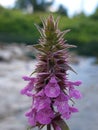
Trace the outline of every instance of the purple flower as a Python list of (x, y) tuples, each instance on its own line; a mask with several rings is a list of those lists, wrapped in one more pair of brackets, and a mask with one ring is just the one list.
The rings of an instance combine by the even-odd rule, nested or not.
[(34, 98), (33, 107), (35, 107), (37, 110), (38, 111), (45, 108), (50, 107), (50, 105), (51, 101), (49, 97), (48, 97), (44, 94), (43, 90), (39, 92), (40, 93), (35, 94)]
[(69, 94), (70, 98), (80, 99), (82, 97), (82, 93), (81, 95), (80, 91), (77, 90), (73, 87), (75, 86), (79, 86), (81, 83), (81, 81), (74, 82), (68, 81), (66, 81), (67, 86), (69, 90)]
[(43, 109), (37, 112), (36, 118), (39, 123), (42, 124), (49, 124), (54, 117), (54, 114), (51, 108), (49, 107), (44, 109)]
[(54, 116), (54, 112), (52, 110), (50, 106), (51, 101), (49, 97), (48, 97), (44, 94), (44, 90), (42, 90), (37, 93), (33, 95), (33, 99), (32, 110), (30, 112), (26, 113), (26, 115), (28, 118), (29, 124), (33, 125), (32, 126), (36, 125), (36, 122), (39, 122), (41, 124), (49, 124)]
[(54, 78), (56, 77), (51, 77), (50, 81), (49, 82), (45, 87), (45, 92), (46, 96), (55, 98), (56, 97), (60, 94), (60, 86), (58, 84), (56, 79)]
[(26, 81), (29, 81), (28, 85), (24, 88), (21, 90), (21, 94), (24, 94), (28, 96), (32, 96), (33, 95), (31, 91), (33, 90), (35, 81), (36, 81), (36, 78), (32, 77), (23, 76), (25, 77), (22, 78)]
[(36, 118), (36, 109), (31, 109), (30, 111), (25, 114), (25, 116), (29, 117), (28, 118), (28, 121), (31, 126), (35, 126), (37, 121)]
[(78, 112), (78, 109), (74, 107), (69, 107), (69, 111), (73, 113)]
[(74, 107), (69, 106), (68, 102), (69, 100), (69, 96), (64, 94), (62, 91), (59, 96), (55, 99), (55, 101), (54, 105), (57, 106), (58, 111), (62, 116), (64, 118), (69, 119), (71, 115), (71, 113), (78, 112), (78, 109)]
[(35, 126), (37, 122), (41, 124), (49, 124), (54, 117), (54, 113), (50, 107), (44, 107), (46, 108), (42, 109), (39, 110), (35, 108), (33, 108), (28, 112), (25, 114), (28, 118), (28, 121), (30, 125)]
[(59, 114), (60, 112), (62, 116), (66, 118), (68, 118), (67, 112), (68, 113), (69, 113), (69, 109), (68, 100), (69, 99), (68, 95), (65, 95), (62, 91), (59, 96), (55, 99), (55, 101), (54, 105), (58, 107), (57, 108), (59, 112)]
[(66, 81), (66, 83), (69, 88), (72, 87), (81, 85), (83, 83), (80, 81), (72, 82), (70, 81)]
[(82, 97), (82, 93), (81, 95), (80, 91), (77, 90), (72, 88), (72, 89), (69, 90), (69, 94), (71, 98), (74, 97), (76, 99), (81, 99)]
[(72, 113), (78, 112), (78, 109), (74, 107), (69, 106), (68, 112), (67, 110), (66, 112), (62, 114), (62, 117), (68, 119), (70, 118)]
[(72, 83), (74, 84), (72, 85), (79, 86), (83, 83), (81, 81), (77, 81)]

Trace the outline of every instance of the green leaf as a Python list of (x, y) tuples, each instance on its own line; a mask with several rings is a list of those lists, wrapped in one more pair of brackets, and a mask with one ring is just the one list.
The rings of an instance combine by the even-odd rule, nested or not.
[(60, 125), (61, 130), (70, 130), (68, 126), (64, 120), (62, 119), (58, 119), (60, 120), (56, 120), (55, 122), (59, 127)]

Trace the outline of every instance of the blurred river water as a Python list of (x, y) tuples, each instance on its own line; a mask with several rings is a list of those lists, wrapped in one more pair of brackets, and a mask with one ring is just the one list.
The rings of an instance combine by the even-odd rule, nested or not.
[[(26, 129), (28, 125), (27, 120), (24, 115), (24, 114), (29, 108), (31, 104), (30, 98), (23, 96), (20, 94), (20, 90), (26, 85), (26, 82), (22, 80), (22, 76), (27, 75), (29, 76), (34, 69), (36, 65), (37, 61), (35, 60), (28, 59), (24, 58), (20, 58), (18, 57), (10, 59), (10, 53), (12, 49), (10, 47), (10, 51), (6, 52), (5, 52), (10, 60), (3, 60), (1, 57), (0, 64), (0, 130), (26, 130)], [(80, 80), (82, 81), (82, 85), (78, 88), (82, 93), (83, 97), (80, 101), (76, 101), (76, 105), (79, 109), (79, 113), (73, 114), (71, 119), (67, 120), (67, 122), (71, 130), (98, 130), (98, 65), (94, 64), (95, 58), (92, 58), (78, 57), (78, 64), (70, 64), (73, 68), (78, 74), (72, 73), (74, 72), (68, 71), (68, 74), (69, 72), (68, 78), (74, 81), (76, 80)], [(22, 55), (19, 51), (17, 52), (16, 50), (16, 54), (15, 56), (18, 54)], [(2, 53), (2, 48), (1, 51)]]

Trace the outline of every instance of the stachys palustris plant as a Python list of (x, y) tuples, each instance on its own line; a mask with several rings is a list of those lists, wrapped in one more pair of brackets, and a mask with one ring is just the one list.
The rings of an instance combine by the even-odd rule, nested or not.
[(68, 56), (69, 58), (68, 49), (75, 46), (67, 44), (65, 40), (64, 39), (64, 35), (70, 30), (63, 31), (63, 32), (58, 29), (58, 18), (55, 22), (53, 16), (50, 16), (46, 19), (42, 20), (43, 25), (43, 29), (38, 26), (37, 27), (41, 35), (41, 36), (39, 40), (39, 44), (34, 45), (34, 48), (37, 49), (38, 53), (37, 57), (38, 61), (38, 63), (34, 72), (35, 74), (36, 72), (36, 76), (29, 76), (31, 77), (24, 76), (23, 78), (24, 80), (29, 82), (27, 86), (23, 89), (21, 90), (21, 94), (24, 94), (28, 96), (32, 97), (32, 105), (30, 111), (26, 113), (26, 116), (32, 129), (33, 128), (38, 125), (39, 129), (41, 129), (45, 126), (47, 125), (47, 130), (51, 130), (52, 127), (55, 130), (69, 130), (69, 129), (65, 121), (66, 120), (70, 118), (72, 113), (78, 112), (78, 108), (74, 107), (74, 103), (73, 99), (80, 99), (81, 97), (81, 93), (77, 90), (76, 90), (75, 86), (79, 86), (81, 83), (80, 81), (74, 82), (68, 80), (68, 76), (67, 71), (72, 68), (68, 65)]

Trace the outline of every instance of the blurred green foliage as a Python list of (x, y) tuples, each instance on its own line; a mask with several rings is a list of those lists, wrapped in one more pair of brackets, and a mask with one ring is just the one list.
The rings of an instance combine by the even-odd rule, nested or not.
[[(35, 26), (35, 23), (41, 26), (42, 26), (42, 24), (40, 18), (41, 17), (48, 17), (49, 13), (40, 12), (36, 12), (32, 14), (27, 14), (15, 9), (11, 10), (0, 7), (0, 41), (10, 43), (16, 42), (19, 43), (34, 44), (38, 42), (38, 39), (40, 35)], [(69, 29), (71, 29), (71, 32), (67, 34), (66, 33), (65, 39), (67, 39), (69, 44), (73, 44), (78, 46), (78, 49), (74, 49), (79, 51), (78, 52), (78, 53), (88, 55), (93, 55), (98, 57), (98, 8), (95, 13), (96, 14), (90, 15), (92, 16), (87, 17), (83, 14), (76, 16), (73, 18), (69, 18), (63, 15), (60, 16), (59, 28), (62, 30)], [(57, 13), (53, 13), (54, 17), (57, 18), (59, 15)]]
[(15, 7), (13, 8), (19, 9), (23, 10), (21, 9), (26, 9), (30, 6), (34, 8), (33, 9), (34, 12), (39, 11), (49, 11), (47, 10), (54, 2), (54, 0), (48, 1), (44, 0), (40, 0), (38, 3), (38, 0), (16, 0), (15, 5)]

